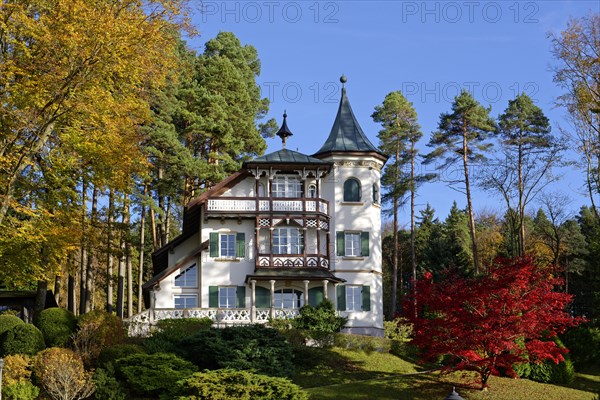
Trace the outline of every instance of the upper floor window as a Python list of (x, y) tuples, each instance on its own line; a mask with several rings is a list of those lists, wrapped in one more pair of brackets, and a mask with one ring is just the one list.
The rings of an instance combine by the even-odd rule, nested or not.
[(361, 199), (361, 186), (358, 180), (354, 178), (350, 178), (344, 182), (344, 190), (343, 201), (348, 202), (359, 202)]
[(287, 227), (285, 228), (275, 228), (273, 231), (273, 254), (302, 254), (304, 250), (304, 239), (303, 230), (295, 227)]
[(316, 198), (317, 196), (317, 189), (316, 185), (312, 184), (308, 186), (307, 195), (307, 197), (312, 198)]
[(258, 186), (258, 197), (265, 197), (265, 188), (263, 184), (261, 183), (259, 183)]
[(272, 184), (272, 191), (273, 197), (287, 197), (289, 198), (302, 197), (302, 185), (300, 180), (298, 176), (279, 175), (274, 178)]
[(336, 244), (337, 250), (336, 254), (339, 256), (352, 257), (368, 257), (370, 252), (369, 232), (350, 232), (338, 231), (336, 234)]
[(245, 257), (245, 235), (243, 232), (233, 233), (225, 233), (211, 232), (209, 240), (210, 254), (211, 257), (228, 258), (241, 258)]
[(378, 185), (374, 183), (372, 188), (373, 194), (373, 203), (375, 204), (379, 204), (380, 202), (380, 196), (379, 189)]
[(179, 274), (175, 276), (175, 287), (197, 287), (197, 268), (195, 264), (185, 269), (182, 269)]

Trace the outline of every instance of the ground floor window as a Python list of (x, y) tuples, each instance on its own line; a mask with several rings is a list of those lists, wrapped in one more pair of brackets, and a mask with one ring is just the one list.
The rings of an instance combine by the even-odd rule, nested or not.
[(219, 308), (236, 308), (236, 287), (219, 287)]
[(275, 308), (296, 309), (300, 308), (304, 306), (304, 299), (303, 292), (293, 289), (279, 289), (274, 292)]
[(346, 286), (346, 311), (362, 311), (362, 286)]
[(370, 311), (371, 307), (370, 286), (366, 285), (337, 285), (337, 310), (342, 311), (356, 312), (363, 311)]
[(175, 295), (174, 298), (174, 306), (176, 309), (180, 309), (197, 308), (198, 306), (198, 300), (197, 295)]

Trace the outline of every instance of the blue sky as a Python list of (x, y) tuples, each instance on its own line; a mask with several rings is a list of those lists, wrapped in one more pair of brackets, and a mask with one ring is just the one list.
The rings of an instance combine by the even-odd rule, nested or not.
[[(344, 74), (348, 77), (347, 92), (354, 111), (364, 131), (374, 144), (378, 144), (377, 134), (380, 128), (370, 117), (376, 105), (381, 104), (386, 94), (401, 89), (417, 110), (424, 135), (420, 150), (426, 152), (430, 133), (436, 129), (440, 113), (449, 111), (454, 97), (462, 87), (470, 90), (478, 101), (492, 108), (493, 117), (503, 112), (509, 100), (522, 90), (530, 95), (549, 117), (556, 133), (559, 126), (568, 128), (564, 110), (555, 107), (553, 101), (561, 92), (552, 82), (550, 43), (547, 32), (561, 32), (570, 16), (580, 17), (591, 11), (600, 12), (600, 2), (583, 0), (571, 1), (318, 1), (308, 1), (204, 1), (196, 3), (194, 23), (201, 35), (187, 41), (191, 48), (202, 51), (204, 43), (221, 31), (233, 31), (242, 42), (257, 47), (263, 70), (258, 80), (264, 96), (271, 100), (269, 118), (274, 117), (280, 122), (285, 109), (288, 114), (288, 124), (294, 136), (288, 140), (288, 148), (311, 154), (318, 150), (328, 135), (335, 117), (340, 95), (339, 77)], [(418, 192), (417, 206), (422, 209), (429, 202), (436, 210), (436, 215), (443, 220), (455, 199), (460, 207), (467, 205), (463, 195), (449, 188), (441, 181), (424, 185)], [(569, 169), (560, 183), (553, 188), (567, 193), (573, 200), (571, 207), (575, 211), (588, 201), (583, 194), (583, 175), (574, 169)], [(504, 210), (502, 200), (477, 189), (474, 198), (474, 210)], [(268, 140), (269, 152), (281, 149), (281, 141), (277, 138)], [(401, 213), (404, 224), (409, 221), (409, 209)], [(580, 158), (574, 153), (568, 153), (573, 160)]]

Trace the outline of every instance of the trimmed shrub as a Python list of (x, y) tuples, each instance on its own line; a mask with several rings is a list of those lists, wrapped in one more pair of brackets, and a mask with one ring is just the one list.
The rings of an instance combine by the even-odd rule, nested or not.
[(34, 355), (45, 348), (44, 338), (43, 335), (39, 329), (33, 325), (29, 324), (18, 324), (3, 333), (0, 337), (0, 356), (5, 356), (13, 354), (21, 354)]
[(96, 400), (123, 400), (127, 399), (127, 393), (120, 382), (115, 378), (114, 374), (115, 374), (114, 368), (111, 363), (106, 369), (102, 368), (97, 368), (93, 375), (93, 381), (96, 388), (94, 396)]
[(132, 344), (121, 344), (117, 345), (111, 346), (102, 350), (98, 358), (98, 365), (105, 368), (108, 364), (120, 359), (125, 358), (131, 355), (136, 354), (145, 354), (146, 352), (143, 346)]
[(3, 395), (5, 399), (10, 400), (33, 400), (37, 399), (40, 391), (39, 388), (29, 381), (22, 381), (24, 382), (19, 382), (3, 387)]
[(250, 400), (307, 400), (309, 396), (296, 385), (284, 378), (277, 378), (260, 375), (245, 371), (239, 371), (226, 369), (193, 374), (191, 377), (178, 382), (172, 393), (174, 399), (181, 400), (214, 400), (227, 399)]
[(176, 382), (188, 377), (198, 370), (196, 366), (191, 363), (172, 354), (158, 353), (154, 354), (135, 354), (119, 360), (115, 361), (115, 367), (117, 379), (122, 380), (134, 395), (150, 397), (156, 397), (166, 393), (175, 386)]
[(114, 315), (100, 310), (96, 310), (78, 317), (78, 327), (73, 339), (74, 346), (77, 352), (82, 358), (86, 367), (94, 366), (102, 349), (105, 347), (123, 343), (125, 339), (125, 331), (121, 319)]
[(294, 369), (292, 348), (285, 338), (277, 330), (260, 325), (248, 325), (250, 326), (229, 327), (221, 329), (211, 329), (200, 332), (181, 341), (178, 347), (180, 355), (191, 361), (201, 369), (214, 369), (229, 368), (241, 370), (253, 370), (259, 373), (274, 376), (292, 376)]
[(348, 318), (339, 317), (332, 302), (328, 300), (324, 300), (318, 306), (314, 307), (307, 305), (301, 308), (299, 312), (299, 316), (292, 320), (292, 327), (305, 331), (308, 337), (314, 341), (318, 345), (322, 347), (333, 345), (334, 334), (340, 331), (342, 327), (346, 324)]
[(568, 330), (563, 336), (563, 340), (564, 344), (570, 351), (571, 360), (578, 366), (583, 366), (590, 365), (600, 360), (600, 328), (585, 326), (581, 326)]
[(391, 321), (384, 321), (384, 333), (385, 337), (394, 340), (404, 342), (410, 341), (413, 333), (413, 324), (409, 323), (407, 319), (402, 317), (398, 317)]
[(25, 322), (16, 316), (14, 315), (6, 314), (2, 314), (4, 315), (0, 315), (0, 335), (2, 334), (16, 325), (25, 324)]
[(42, 311), (39, 316), (35, 324), (43, 334), (47, 346), (52, 347), (66, 347), (71, 339), (76, 327), (76, 318), (73, 313), (68, 310), (61, 308), (50, 308)]
[(355, 350), (360, 350), (366, 352), (377, 352), (386, 353), (390, 351), (391, 340), (384, 338), (350, 334), (339, 333), (335, 335), (334, 343), (336, 347), (338, 347)]
[(33, 369), (34, 375), (45, 391), (52, 399), (59, 400), (84, 399), (90, 396), (94, 390), (94, 386), (90, 374), (85, 371), (81, 358), (72, 350), (56, 347), (45, 350), (41, 352), (34, 358)]
[(157, 326), (158, 329), (150, 337), (145, 340), (144, 345), (149, 353), (177, 353), (178, 345), (179, 341), (194, 334), (199, 331), (208, 330), (211, 326), (213, 321), (208, 318), (196, 319), (198, 318), (184, 318), (180, 319), (167, 319), (158, 321)]

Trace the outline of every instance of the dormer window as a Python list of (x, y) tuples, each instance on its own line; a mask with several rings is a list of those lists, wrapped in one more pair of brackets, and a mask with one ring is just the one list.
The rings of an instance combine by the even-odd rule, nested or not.
[(360, 202), (361, 198), (361, 186), (359, 181), (354, 178), (350, 178), (344, 182), (344, 189), (343, 202)]
[(273, 197), (284, 198), (295, 198), (302, 197), (302, 185), (300, 180), (298, 176), (283, 175), (274, 177), (272, 185), (272, 191)]

